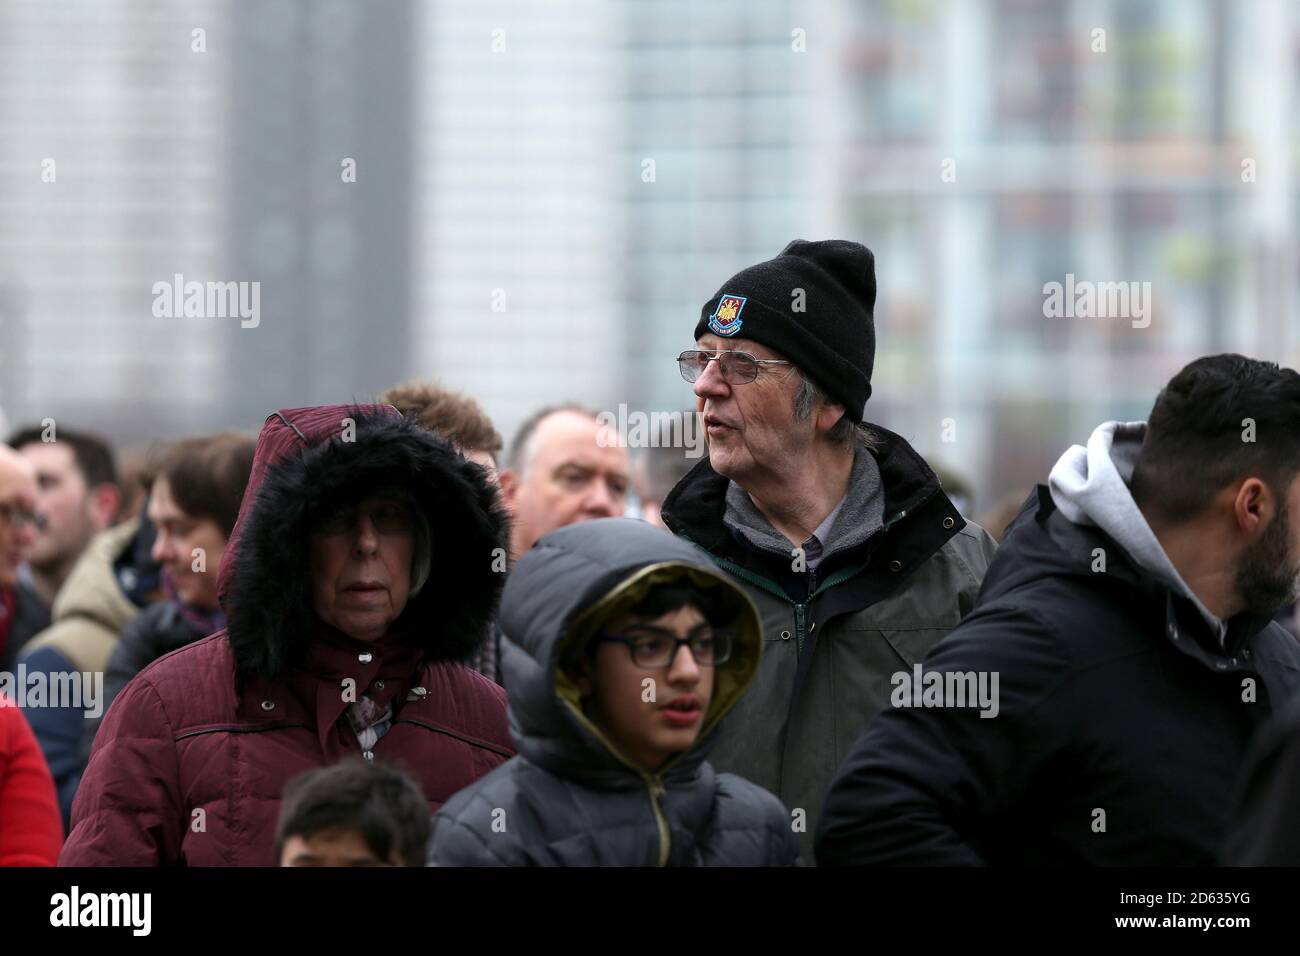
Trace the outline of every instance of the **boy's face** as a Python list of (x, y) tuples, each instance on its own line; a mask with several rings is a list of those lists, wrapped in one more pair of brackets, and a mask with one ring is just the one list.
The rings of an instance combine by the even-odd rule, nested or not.
[[(621, 752), (646, 770), (657, 771), (672, 754), (689, 749), (694, 744), (707, 714), (714, 686), (714, 667), (698, 664), (688, 645), (680, 647), (668, 666), (646, 667), (635, 663), (626, 643), (602, 642), (594, 645), (594, 652), (584, 674), (576, 676), (590, 718), (608, 735)], [(605, 630), (607, 634), (641, 638), (685, 638), (707, 624), (696, 607), (688, 605), (651, 620), (629, 617), (614, 620)]]
[(403, 866), (402, 861), (395, 847), (388, 860), (380, 859), (369, 847), (361, 834), (355, 830), (339, 828), (331, 828), (306, 836), (296, 835), (285, 838), (280, 861), (280, 867), (368, 867)]

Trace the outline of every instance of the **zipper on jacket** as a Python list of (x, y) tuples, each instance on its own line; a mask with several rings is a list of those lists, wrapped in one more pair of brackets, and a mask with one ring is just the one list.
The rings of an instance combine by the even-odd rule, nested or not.
[(657, 866), (666, 867), (670, 852), (670, 831), (659, 802), (659, 798), (664, 794), (664, 789), (660, 780), (657, 776), (647, 775), (645, 777), (649, 792), (650, 800), (660, 837), (660, 850)]
[(686, 751), (673, 756), (655, 773), (651, 773), (624, 757), (595, 724), (570, 702), (570, 706), (580, 722), (584, 723), (597, 739), (601, 741), (615, 758), (641, 777), (646, 785), (659, 836), (660, 845), (657, 866), (667, 867), (671, 848), (671, 831), (659, 801), (665, 792), (661, 777)]
[(783, 589), (768, 578), (751, 571), (728, 559), (718, 556), (706, 551), (705, 553), (721, 567), (738, 577), (784, 600), (788, 603), (793, 603)]
[[(807, 599), (801, 603), (793, 602), (783, 590), (768, 578), (751, 571), (727, 559), (706, 552), (719, 566), (743, 580), (770, 593), (792, 605), (795, 611), (796, 625), (797, 651), (802, 654), (807, 628), (807, 610), (813, 599), (828, 590), (859, 574), (867, 568), (870, 559), (841, 569), (828, 577), (810, 593)], [(902, 517), (904, 513), (900, 513), (894, 520)]]
[(799, 655), (802, 655), (806, 631), (806, 617), (807, 605), (802, 603), (794, 604), (795, 616), (797, 647)]

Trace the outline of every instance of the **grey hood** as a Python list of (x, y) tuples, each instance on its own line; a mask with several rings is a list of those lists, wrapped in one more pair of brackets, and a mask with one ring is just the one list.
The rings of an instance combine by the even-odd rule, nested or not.
[(582, 712), (577, 688), (561, 666), (582, 650), (604, 622), (639, 601), (652, 586), (683, 579), (701, 587), (719, 589), (731, 614), (736, 643), (731, 657), (717, 672), (711, 701), (694, 748), (675, 757), (659, 774), (665, 781), (693, 775), (707, 755), (718, 720), (735, 704), (757, 671), (762, 645), (759, 617), (752, 601), (699, 550), (667, 532), (635, 519), (607, 518), (567, 526), (543, 536), (513, 567), (504, 591), (500, 615), (502, 680), (509, 696), (509, 728), (521, 756), (555, 774), (601, 789), (644, 786), (643, 774), (624, 758)]
[(1049, 473), (1049, 487), (1053, 500), (1062, 514), (1074, 524), (1098, 527), (1118, 543), (1136, 564), (1192, 603), (1223, 643), (1227, 626), (1203, 605), (1187, 585), (1171, 562), (1133, 498), (1129, 486), (1146, 431), (1147, 423), (1110, 421), (1099, 425), (1090, 436), (1086, 448), (1076, 444), (1064, 453)]

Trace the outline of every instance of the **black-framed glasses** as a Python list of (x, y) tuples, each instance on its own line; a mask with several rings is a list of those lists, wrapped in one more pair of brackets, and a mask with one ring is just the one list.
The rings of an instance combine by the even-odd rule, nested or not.
[(782, 360), (761, 360), (747, 352), (736, 350), (696, 350), (684, 350), (678, 357), (679, 370), (684, 380), (689, 383), (694, 383), (702, 376), (710, 361), (718, 361), (723, 380), (732, 385), (745, 384), (754, 381), (761, 366), (792, 366), (793, 362)]
[(633, 662), (639, 667), (654, 669), (670, 667), (682, 646), (688, 646), (696, 663), (701, 666), (716, 666), (729, 660), (733, 644), (731, 632), (705, 624), (695, 629), (685, 638), (678, 637), (674, 632), (648, 625), (631, 628), (624, 634), (607, 634), (597, 639), (596, 643), (621, 643), (627, 645)]
[(29, 524), (33, 526), (38, 533), (44, 531), (47, 525), (47, 518), (41, 513), (23, 508), (7, 503), (0, 503), (0, 526), (9, 527), (20, 529)]

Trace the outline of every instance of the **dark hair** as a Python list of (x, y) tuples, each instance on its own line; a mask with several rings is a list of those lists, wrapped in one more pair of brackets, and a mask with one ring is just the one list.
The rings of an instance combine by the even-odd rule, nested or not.
[(1293, 370), (1233, 353), (1198, 358), (1178, 372), (1159, 394), (1149, 419), (1148, 427), (1131, 482), (1133, 497), (1143, 510), (1170, 524), (1188, 520), (1201, 512), (1222, 488), (1247, 477), (1261, 477), (1283, 500), (1300, 467), (1300, 374)]
[(565, 403), (545, 407), (535, 412), (520, 425), (509, 448), (504, 466), (517, 473), (523, 472), (529, 444), (537, 428), (546, 417), (562, 412), (572, 412), (598, 421), (597, 413), (577, 404)]
[[(106, 441), (95, 435), (62, 427), (56, 425), (52, 444), (64, 444), (71, 447), (77, 466), (84, 478), (88, 489), (101, 484), (118, 484), (118, 474), (112, 451)], [(44, 428), (38, 425), (19, 429), (12, 434), (7, 444), (16, 450), (28, 444), (44, 444)]]
[(381, 860), (388, 861), (394, 848), (407, 866), (424, 866), (430, 830), (430, 816), (428, 806), (421, 790), (410, 778), (393, 768), (356, 759), (350, 759), (328, 767), (308, 771), (292, 779), (284, 788), (282, 809), (275, 836), (277, 853), (281, 853), (288, 838), (298, 836), (306, 838), (328, 829), (344, 829), (358, 832), (369, 849)]
[(473, 398), (451, 391), (431, 382), (412, 381), (391, 388), (379, 396), (378, 401), (395, 406), (403, 415), (416, 419), (427, 428), (445, 437), (461, 450), (486, 452), (496, 462), (503, 445), (502, 438), (481, 406)]
[(716, 627), (725, 624), (730, 618), (727, 605), (716, 588), (708, 589), (685, 583), (669, 582), (653, 586), (642, 599), (623, 613), (640, 618), (651, 620), (689, 605), (696, 607), (708, 622)]
[(236, 433), (220, 433), (214, 435), (185, 439), (169, 447), (163, 454), (155, 474), (166, 479), (172, 495), (181, 509), (193, 517), (213, 519), (228, 539), (237, 520), (244, 491), (250, 476), (255, 450), (255, 441), (251, 437)]

